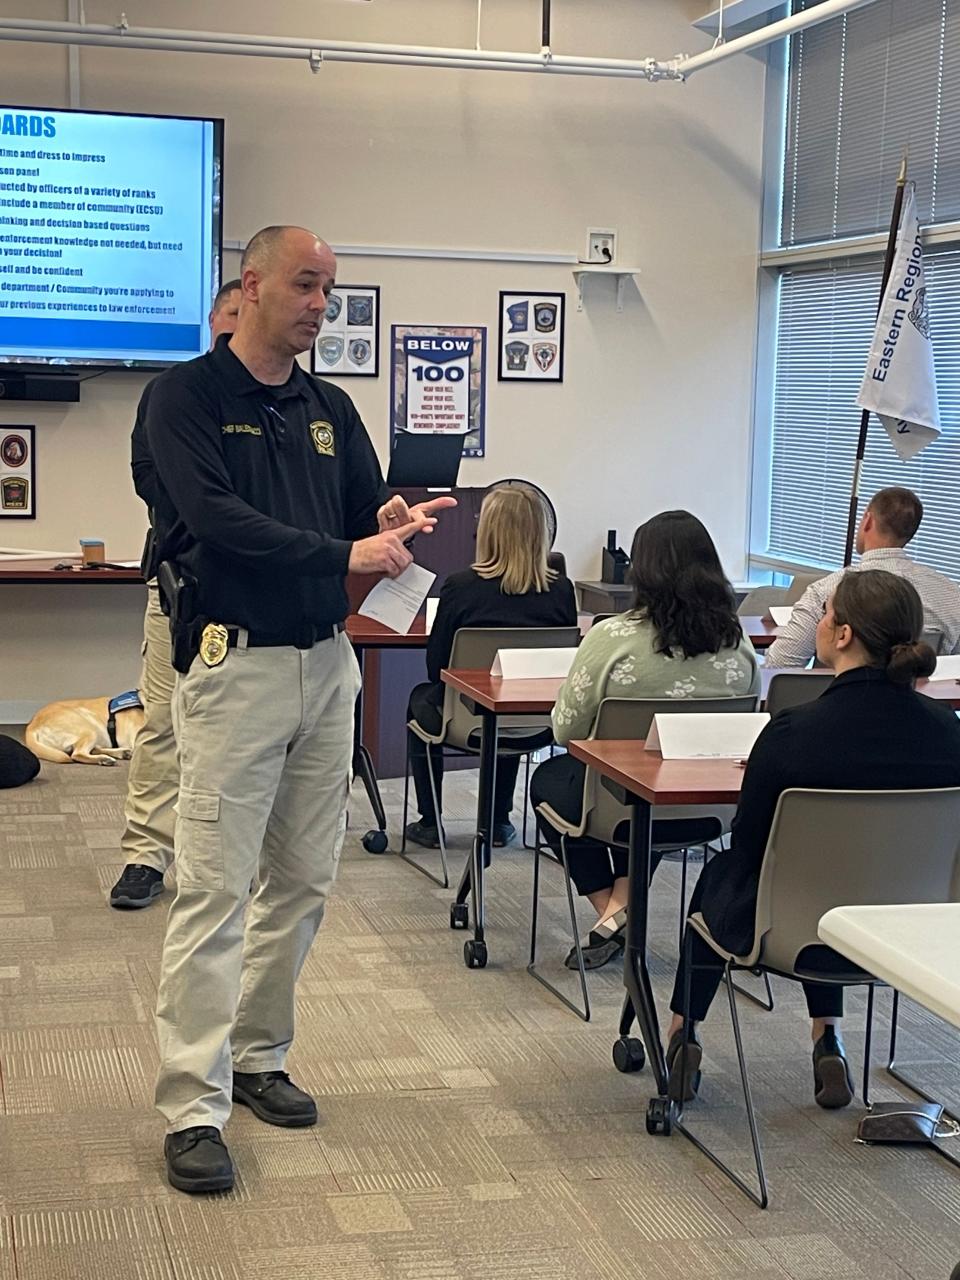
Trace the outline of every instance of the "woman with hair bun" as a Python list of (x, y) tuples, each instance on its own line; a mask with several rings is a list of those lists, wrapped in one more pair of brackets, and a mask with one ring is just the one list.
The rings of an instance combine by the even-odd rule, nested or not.
[[(817, 629), (817, 657), (837, 678), (815, 702), (781, 712), (760, 734), (747, 764), (729, 849), (706, 866), (691, 900), (690, 915), (701, 911), (714, 938), (734, 954), (746, 954), (752, 947), (759, 874), (778, 798), (786, 789), (895, 790), (960, 786), (960, 722), (950, 708), (914, 691), (915, 680), (933, 673), (937, 660), (931, 648), (920, 641), (924, 610), (915, 588), (903, 577), (880, 570), (845, 573), (827, 603)], [(690, 952), (693, 968), (685, 1079), (681, 1079), (683, 1027), (684, 961), (678, 969), (671, 1005), (673, 1012), (667, 1055), (671, 1098), (689, 1100), (696, 1094), (702, 1050), (695, 1026), (705, 1017), (722, 977), (722, 960), (694, 933)], [(812, 1028), (815, 1101), (824, 1108), (846, 1107), (855, 1094), (839, 1031), (843, 1008), (843, 987), (811, 983), (804, 985)], [(806, 947), (799, 960), (807, 970), (837, 970), (838, 957), (826, 947)]]

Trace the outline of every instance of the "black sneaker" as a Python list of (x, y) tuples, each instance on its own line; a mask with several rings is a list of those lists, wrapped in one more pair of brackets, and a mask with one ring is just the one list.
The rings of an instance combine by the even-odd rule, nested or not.
[(318, 1118), (316, 1103), (310, 1095), (295, 1086), (285, 1072), (273, 1071), (254, 1073), (244, 1073), (233, 1070), (233, 1101), (249, 1107), (257, 1117), (268, 1123), (282, 1127), (303, 1127), (315, 1124)]
[(164, 1145), (168, 1181), (176, 1189), (193, 1194), (232, 1190), (234, 1183), (234, 1168), (227, 1148), (218, 1129), (209, 1125), (189, 1128), (167, 1136)]
[(406, 839), (420, 846), (433, 849), (440, 848), (438, 828), (436, 824), (429, 824), (421, 819), (415, 822), (409, 823), (405, 829)]
[(516, 837), (517, 831), (513, 824), (508, 821), (494, 824), (492, 842), (494, 847), (504, 847), (510, 844)]
[(854, 1086), (842, 1043), (833, 1026), (827, 1026), (823, 1035), (816, 1043), (813, 1050), (813, 1062), (815, 1085), (815, 1102), (824, 1109), (837, 1109), (845, 1107), (852, 1101), (855, 1093)]
[[(675, 1102), (690, 1102), (697, 1096), (701, 1081), (702, 1046), (695, 1030), (691, 1029), (687, 1038), (685, 1064), (683, 1060), (683, 1033), (682, 1029), (674, 1033), (669, 1042), (665, 1056), (668, 1075), (668, 1096)], [(685, 1069), (681, 1080), (681, 1070), (684, 1065)]]
[(109, 900), (112, 907), (120, 909), (133, 909), (146, 907), (164, 891), (164, 874), (149, 866), (134, 863), (126, 866), (120, 877), (111, 890)]

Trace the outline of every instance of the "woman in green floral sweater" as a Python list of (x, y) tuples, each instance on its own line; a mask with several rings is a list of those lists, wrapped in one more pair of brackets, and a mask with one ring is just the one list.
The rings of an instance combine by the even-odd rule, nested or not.
[[(595, 625), (582, 642), (574, 664), (560, 692), (552, 717), (555, 739), (561, 744), (591, 736), (603, 698), (680, 699), (735, 697), (759, 693), (760, 679), (756, 656), (737, 619), (734, 593), (722, 570), (714, 544), (703, 524), (687, 511), (665, 511), (637, 529), (631, 553), (631, 574), (636, 594), (632, 610)], [(627, 852), (586, 839), (566, 841), (570, 873), (581, 895), (587, 896), (599, 914), (583, 950), (587, 967), (599, 967), (622, 950), (627, 884)], [(585, 766), (566, 753), (540, 764), (531, 781), (533, 804), (545, 802), (568, 821), (579, 822)], [(559, 833), (542, 821), (544, 839), (559, 852)], [(576, 965), (575, 949), (566, 959), (571, 968)]]

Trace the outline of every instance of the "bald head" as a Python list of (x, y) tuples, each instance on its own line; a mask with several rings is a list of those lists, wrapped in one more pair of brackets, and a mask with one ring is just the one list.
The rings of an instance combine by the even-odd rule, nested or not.
[(312, 248), (332, 252), (324, 241), (309, 229), (291, 225), (276, 225), (261, 229), (249, 241), (243, 253), (241, 263), (241, 275), (249, 268), (262, 273), (274, 269), (284, 253), (292, 248), (308, 251)]
[(336, 259), (329, 245), (309, 229), (296, 226), (270, 226), (257, 232), (248, 243), (241, 262), (242, 303), (237, 331), (231, 346), (246, 362), (249, 354), (254, 361), (262, 357), (288, 363), (297, 355), (309, 349), (318, 335), (327, 303), (327, 296), (335, 283)]

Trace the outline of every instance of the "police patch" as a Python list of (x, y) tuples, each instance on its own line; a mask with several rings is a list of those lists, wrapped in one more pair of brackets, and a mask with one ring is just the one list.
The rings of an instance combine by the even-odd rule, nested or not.
[(543, 342), (533, 344), (533, 355), (536, 362), (540, 369), (544, 372), (548, 371), (555, 361), (558, 351), (556, 343)]
[(335, 441), (333, 425), (327, 421), (319, 420), (311, 423), (309, 428), (313, 442), (318, 454), (335, 457)]

